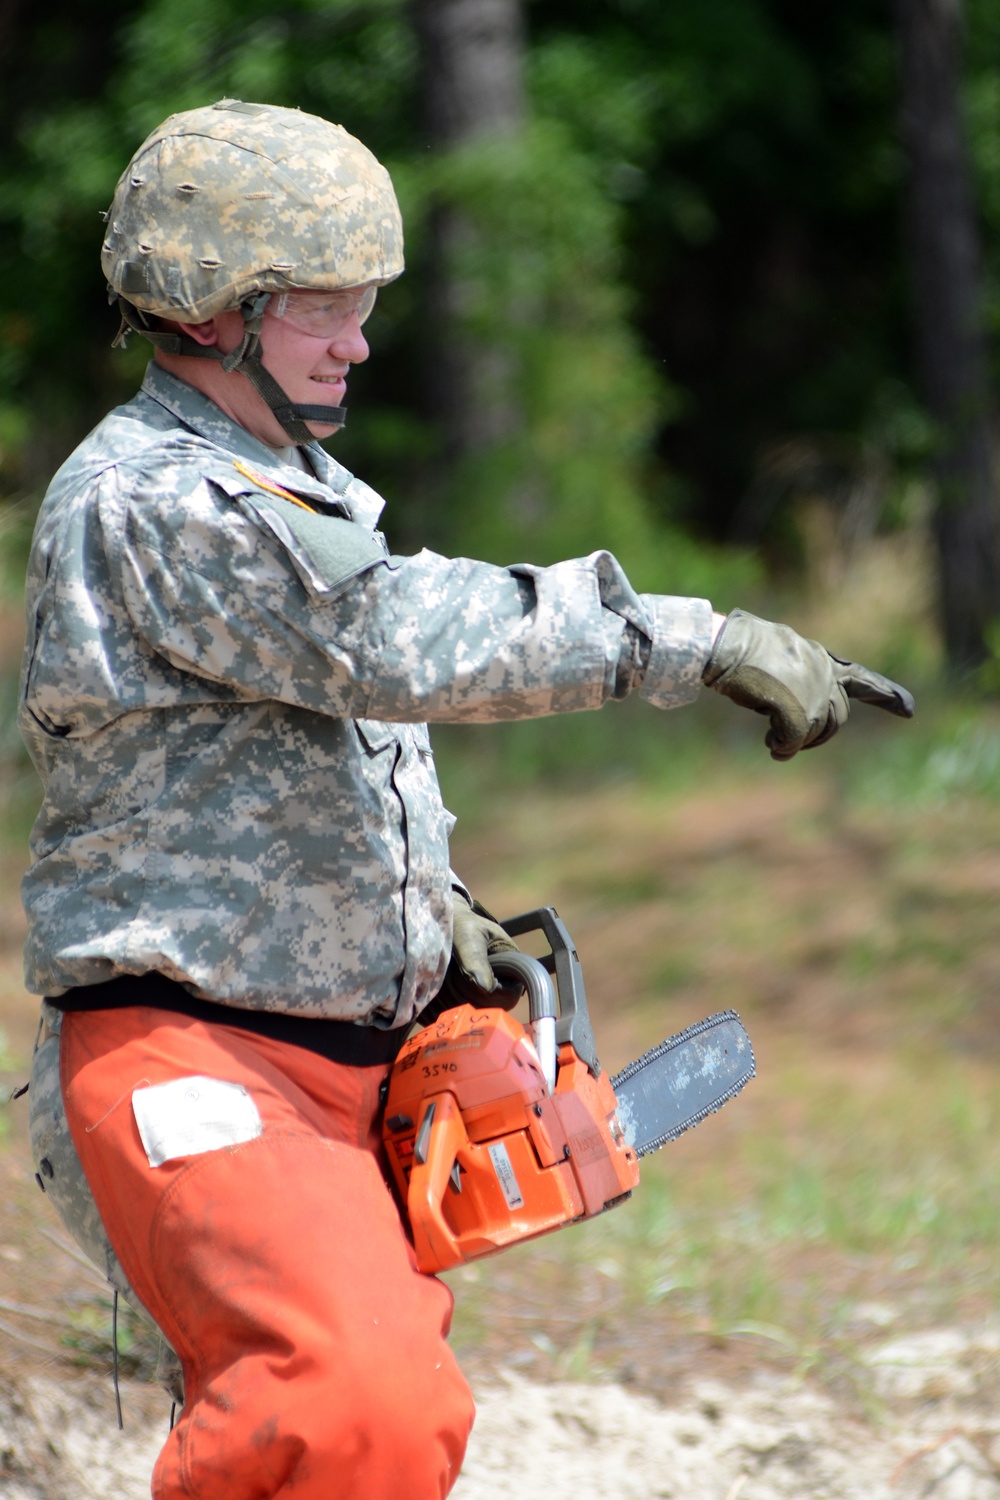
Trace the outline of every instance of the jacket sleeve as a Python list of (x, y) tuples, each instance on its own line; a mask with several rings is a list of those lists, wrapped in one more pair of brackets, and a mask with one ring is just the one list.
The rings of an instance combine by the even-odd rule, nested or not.
[(176, 668), (224, 685), (242, 698), (278, 700), (339, 717), (418, 721), (492, 721), (596, 708), (609, 698), (637, 689), (657, 707), (672, 707), (696, 697), (709, 648), (711, 610), (706, 600), (636, 594), (615, 558), (605, 551), (545, 568), (525, 564), (503, 567), (423, 551), (411, 557), (389, 557), (366, 528), (331, 516), (331, 536), (324, 541), (321, 516), (297, 528), (292, 503), (230, 494), (207, 478), (157, 473), (136, 488), (127, 507), (120, 554), (121, 585), (128, 614), (147, 645)]

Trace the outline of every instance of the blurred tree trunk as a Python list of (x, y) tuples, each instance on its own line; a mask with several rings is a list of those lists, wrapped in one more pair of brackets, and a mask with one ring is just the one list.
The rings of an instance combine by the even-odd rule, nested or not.
[[(511, 434), (519, 418), (513, 362), (503, 348), (477, 340), (469, 325), (478, 291), (469, 267), (475, 256), (478, 231), (470, 217), (454, 204), (440, 201), (431, 213), (425, 326), (432, 355), (428, 360), (426, 396), (431, 416), (443, 431), (446, 466)], [(524, 42), (521, 0), (411, 0), (420, 51), (423, 113), (430, 146), (441, 153), (518, 134), (525, 119)]]
[(989, 623), (1000, 618), (1000, 519), (994, 475), (992, 417), (983, 311), (980, 242), (960, 100), (961, 0), (894, 0), (901, 73), (902, 136), (910, 167), (908, 234), (919, 380), (923, 399), (939, 430), (934, 464), (938, 490), (935, 522), (942, 624), (949, 665), (960, 672), (975, 668), (989, 655)]

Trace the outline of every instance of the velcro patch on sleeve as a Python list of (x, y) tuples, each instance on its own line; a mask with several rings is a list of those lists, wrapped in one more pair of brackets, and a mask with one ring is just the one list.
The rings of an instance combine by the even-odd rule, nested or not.
[(263, 1127), (255, 1101), (242, 1085), (198, 1075), (171, 1080), (167, 1083), (139, 1088), (132, 1093), (132, 1105), (141, 1140), (151, 1167), (158, 1167), (169, 1161), (244, 1143), (261, 1135)]
[(262, 493), (248, 493), (239, 497), (238, 503), (276, 536), (287, 551), (305, 585), (320, 597), (334, 595), (348, 582), (378, 565), (391, 565), (383, 544), (371, 530), (347, 518), (313, 513), (305, 509), (280, 506)]

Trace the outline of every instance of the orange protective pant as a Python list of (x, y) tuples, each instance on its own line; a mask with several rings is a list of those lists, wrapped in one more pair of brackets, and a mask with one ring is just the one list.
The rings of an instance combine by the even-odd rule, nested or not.
[[(419, 1273), (383, 1172), (379, 1139), (379, 1089), (386, 1067), (349, 1067), (230, 1025), (210, 1025), (161, 1009), (130, 1007), (65, 1015), (61, 1037), (62, 1086), (71, 1133), (106, 1229), (130, 1283), (183, 1362), (186, 1404), (153, 1470), (153, 1500), (440, 1500), (456, 1481), (474, 1413), (471, 1395), (446, 1342), (453, 1298), (442, 1282)], [(132, 1089), (194, 1075), (242, 1084), (258, 1107), (264, 1131), (254, 1140), (150, 1166), (133, 1114)]]

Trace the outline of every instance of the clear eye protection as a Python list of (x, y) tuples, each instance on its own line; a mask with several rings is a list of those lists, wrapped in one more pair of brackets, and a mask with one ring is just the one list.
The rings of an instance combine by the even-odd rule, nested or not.
[(364, 324), (374, 308), (378, 288), (370, 285), (362, 288), (343, 289), (325, 293), (303, 291), (283, 293), (271, 300), (268, 310), (273, 317), (283, 320), (298, 331), (319, 338), (332, 338), (341, 331), (356, 313), (359, 324)]

